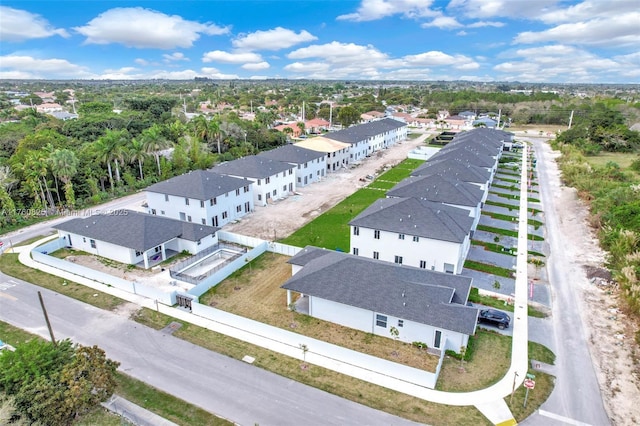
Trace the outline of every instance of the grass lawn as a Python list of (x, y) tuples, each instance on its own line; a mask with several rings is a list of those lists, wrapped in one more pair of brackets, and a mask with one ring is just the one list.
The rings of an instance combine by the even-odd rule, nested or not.
[[(361, 404), (421, 423), (428, 423), (435, 426), (457, 424), (490, 425), (486, 418), (473, 407), (456, 407), (432, 403), (381, 387), (310, 364), (305, 370), (301, 368), (301, 361), (232, 338), (191, 324), (186, 323), (172, 335), (203, 347), (239, 360), (247, 354), (255, 358), (255, 366), (291, 379), (314, 387)], [(145, 308), (136, 320), (144, 324), (157, 329), (163, 328), (171, 322), (172, 318)]]
[(279, 287), (291, 276), (291, 265), (287, 263), (288, 257), (271, 253), (265, 253), (253, 262), (251, 268), (245, 267), (200, 297), (200, 303), (208, 305), (245, 317), (317, 339), (395, 362), (434, 372), (439, 358), (408, 344), (394, 341), (389, 338), (359, 331), (298, 313), (291, 312), (287, 307), (286, 298), (286, 291)]
[(472, 391), (485, 388), (499, 381), (507, 373), (511, 360), (511, 347), (512, 341), (510, 337), (493, 332), (479, 329), (471, 339), (475, 339), (473, 355), (470, 360), (462, 363), (458, 360), (448, 356), (445, 357), (436, 388), (443, 391), (460, 392)]
[(493, 265), (483, 263), (469, 260), (464, 261), (464, 268), (480, 271), (507, 278), (513, 278), (513, 271), (509, 269), (504, 268)]
[(593, 166), (605, 166), (609, 162), (613, 162), (618, 164), (621, 169), (627, 169), (631, 164), (634, 161), (638, 158), (637, 154), (631, 153), (605, 152), (602, 152), (595, 156), (586, 156), (585, 158), (587, 162)]
[(10, 253), (0, 254), (0, 270), (7, 275), (20, 279), (57, 292), (105, 310), (112, 310), (126, 301), (116, 297), (50, 274), (37, 270), (29, 268), (21, 264), (18, 259), (18, 254)]
[(368, 185), (367, 188), (370, 189), (376, 189), (384, 191), (385, 193), (392, 188), (398, 183), (395, 182), (378, 179)]
[(377, 179), (388, 181), (396, 182), (397, 183), (406, 178), (418, 167), (426, 162), (422, 160), (412, 159), (406, 159), (401, 162), (397, 165), (378, 176)]
[[(504, 229), (498, 228), (482, 225), (478, 225), (477, 228), (479, 230), (498, 234), (503, 235), (514, 237), (518, 237), (518, 232)], [(535, 241), (544, 241), (544, 238), (540, 236), (532, 234), (528, 234), (527, 239)]]
[[(494, 297), (482, 295), (479, 294), (478, 289), (474, 287), (470, 290), (469, 301), (486, 306), (492, 307), (498, 309), (505, 311), (514, 312), (514, 306), (505, 302), (505, 301)], [(543, 318), (547, 317), (547, 314), (531, 306), (528, 306), (528, 316), (539, 318)]]
[(348, 222), (379, 198), (385, 197), (385, 191), (364, 188), (359, 190), (317, 218), (286, 238), (278, 241), (282, 243), (302, 247), (309, 245), (335, 250), (339, 249), (345, 252), (349, 252), (350, 248), (350, 239)]

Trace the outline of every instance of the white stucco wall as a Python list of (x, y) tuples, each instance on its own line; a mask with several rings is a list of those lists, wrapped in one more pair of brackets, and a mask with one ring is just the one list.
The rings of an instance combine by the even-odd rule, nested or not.
[(417, 242), (413, 241), (413, 235), (404, 234), (404, 239), (400, 239), (398, 233), (384, 231), (380, 231), (380, 239), (374, 239), (375, 229), (359, 227), (359, 235), (354, 235), (354, 227), (351, 225), (351, 237), (350, 241), (351, 253), (355, 255), (354, 248), (358, 248), (357, 255), (368, 258), (374, 258), (374, 251), (379, 253), (378, 259), (389, 262), (395, 263), (395, 256), (402, 256), (402, 265), (421, 267), (420, 262), (426, 261), (426, 269), (445, 272), (445, 263), (453, 265), (453, 274), (460, 274), (468, 249), (469, 243), (468, 236), (462, 244), (420, 237)]
[[(191, 221), (195, 223), (208, 225), (221, 227), (228, 223), (241, 217), (254, 210), (254, 203), (253, 184), (249, 185), (216, 197), (212, 206), (212, 200), (205, 200), (189, 199), (188, 206), (185, 197), (174, 196), (150, 192), (146, 193), (148, 213), (179, 220)], [(241, 206), (240, 212), (237, 211), (237, 206)], [(217, 223), (213, 220), (217, 215)]]
[(255, 183), (253, 185), (254, 191), (254, 204), (257, 206), (267, 206), (267, 200), (277, 200), (289, 196), (291, 192), (296, 191), (296, 175), (294, 172), (294, 168), (292, 165), (291, 168), (283, 172), (280, 172), (268, 178), (268, 183), (266, 178), (259, 179), (247, 178)]
[(107, 242), (95, 240), (95, 248), (91, 247), (91, 243), (92, 239), (75, 234), (59, 230), (58, 232), (61, 238), (66, 238), (66, 244), (69, 244), (69, 239), (72, 243), (69, 245), (75, 249), (110, 259), (127, 264), (136, 263), (135, 251), (131, 249), (126, 248)]
[(325, 157), (327, 168), (328, 173), (339, 171), (343, 167), (348, 166), (349, 162), (349, 148), (345, 148), (340, 150), (329, 153)]
[(326, 174), (326, 158), (323, 156), (295, 167), (296, 187), (302, 187), (320, 181)]
[[(412, 343), (417, 341), (425, 343), (430, 347), (434, 347), (436, 331), (441, 331), (441, 344), (439, 349), (449, 349), (459, 352), (461, 346), (466, 346), (468, 336), (461, 333), (443, 329), (439, 329), (429, 325), (417, 323), (412, 321), (343, 304), (315, 297), (309, 297), (310, 316), (376, 335), (393, 339), (390, 330), (393, 325), (399, 332), (398, 339), (403, 342)], [(386, 328), (376, 325), (376, 314), (384, 315), (387, 319)], [(402, 327), (398, 322), (402, 320)], [(447, 342), (447, 347), (445, 348), (445, 342)]]

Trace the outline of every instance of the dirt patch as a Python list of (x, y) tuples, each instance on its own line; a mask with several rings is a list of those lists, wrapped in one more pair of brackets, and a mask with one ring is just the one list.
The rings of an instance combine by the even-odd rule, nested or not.
[(374, 335), (321, 320), (289, 310), (287, 306), (286, 291), (279, 287), (291, 277), (291, 265), (287, 263), (288, 257), (271, 253), (266, 253), (241, 271), (224, 281), (201, 297), (200, 302), (216, 308), (314, 338), (378, 357), (429, 371), (434, 371), (439, 358), (410, 345), (384, 337)]
[(386, 168), (394, 166), (407, 158), (408, 152), (419, 146), (423, 146), (425, 140), (430, 134), (426, 133), (415, 139), (407, 140), (388, 149), (381, 151), (349, 169), (343, 169), (337, 172), (328, 174), (326, 178), (322, 181), (297, 189), (298, 194), (276, 202), (265, 207), (256, 207), (255, 211), (245, 216), (238, 223), (225, 225), (224, 230), (267, 240), (275, 240), (286, 237), (322, 213), (331, 208), (359, 189), (369, 184), (369, 180), (359, 180), (368, 175), (377, 175)]

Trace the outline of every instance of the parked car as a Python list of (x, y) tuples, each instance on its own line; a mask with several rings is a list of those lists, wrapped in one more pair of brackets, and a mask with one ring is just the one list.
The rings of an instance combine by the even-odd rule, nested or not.
[(511, 320), (510, 316), (505, 313), (504, 312), (492, 309), (484, 309), (479, 311), (478, 322), (490, 324), (496, 326), (500, 329), (508, 328)]

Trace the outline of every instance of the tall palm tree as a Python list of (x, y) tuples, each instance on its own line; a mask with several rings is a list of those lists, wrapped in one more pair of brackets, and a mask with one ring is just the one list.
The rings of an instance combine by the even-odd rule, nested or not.
[(114, 188), (113, 174), (111, 166), (111, 162), (113, 162), (115, 166), (116, 181), (120, 183), (121, 177), (120, 179), (119, 161), (123, 161), (125, 156), (124, 147), (128, 139), (128, 132), (125, 130), (107, 130), (104, 135), (99, 138), (94, 144), (94, 148), (98, 158), (101, 162), (107, 165), (111, 187)]
[(137, 162), (139, 169), (140, 180), (144, 179), (142, 166), (144, 162), (148, 156), (148, 154), (145, 150), (144, 142), (140, 139), (133, 138), (128, 146), (128, 158), (131, 163)]
[(217, 149), (219, 155), (221, 152), (221, 137), (222, 135), (219, 117), (217, 115), (213, 118), (208, 118), (204, 116), (199, 116), (194, 119), (194, 127), (195, 135), (210, 146), (213, 141), (217, 141)]
[(155, 123), (153, 126), (143, 131), (141, 137), (144, 147), (146, 153), (154, 155), (158, 169), (158, 175), (161, 176), (160, 155), (160, 151), (170, 148), (173, 144), (162, 135), (161, 127)]
[(26, 156), (22, 166), (26, 182), (31, 188), (33, 193), (35, 206), (48, 209), (47, 210), (56, 208), (47, 184), (46, 177), (48, 173), (47, 160), (40, 151), (30, 151)]
[(49, 155), (49, 159), (54, 176), (57, 176), (64, 184), (65, 198), (68, 206), (75, 207), (75, 193), (73, 187), (72, 179), (77, 173), (77, 169), (79, 162), (74, 152), (68, 149), (57, 149)]

